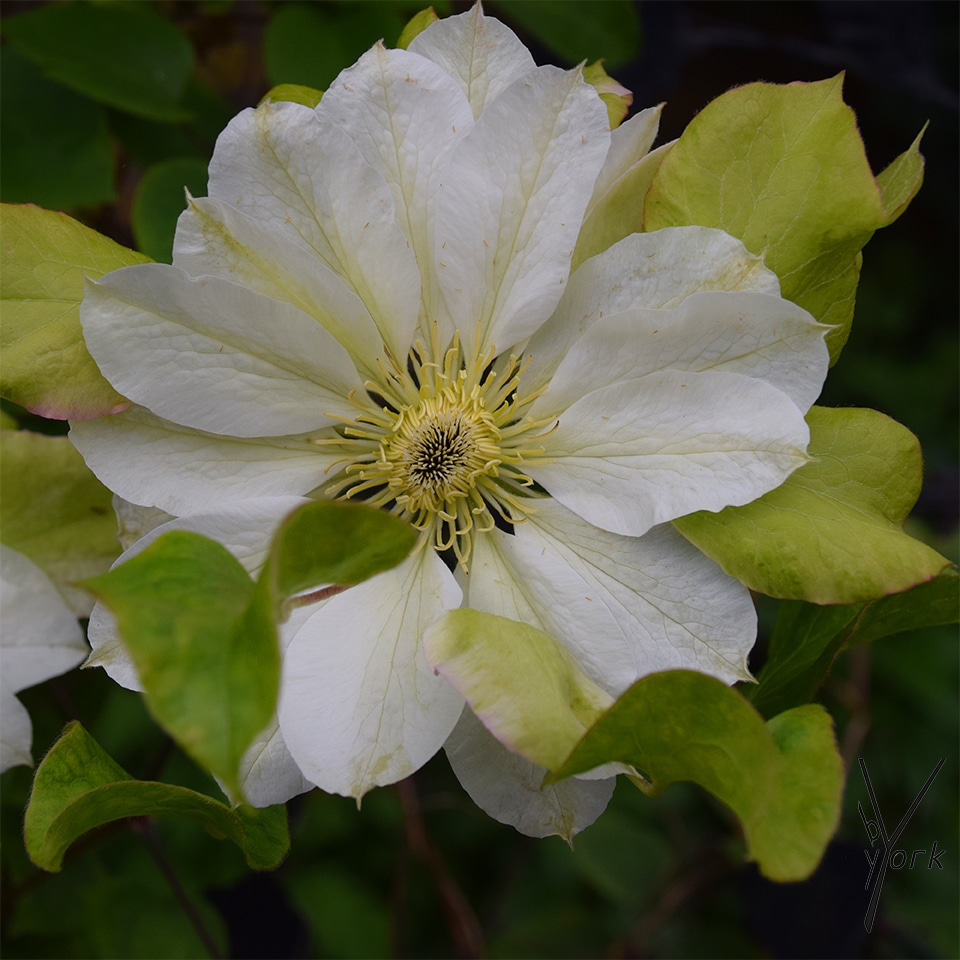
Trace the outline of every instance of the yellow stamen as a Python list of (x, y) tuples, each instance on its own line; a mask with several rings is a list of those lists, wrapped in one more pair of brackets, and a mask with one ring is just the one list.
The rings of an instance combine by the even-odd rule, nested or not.
[(382, 382), (366, 382), (367, 398), (350, 395), (359, 412), (353, 420), (340, 418), (339, 438), (315, 442), (337, 444), (346, 454), (336, 465), (347, 464), (320, 489), (328, 496), (344, 499), (359, 498), (372, 505), (388, 509), (423, 531), (418, 550), (429, 542), (438, 551), (450, 550), (466, 571), (476, 536), (494, 529), (498, 515), (506, 525), (519, 523), (536, 510), (531, 503), (533, 481), (520, 467), (545, 463), (543, 447), (529, 443), (548, 435), (557, 427), (551, 419), (535, 420), (525, 414), (544, 387), (524, 397), (520, 391), (520, 379), (529, 362), (513, 356), (497, 358), (495, 350), (465, 359), (457, 334), (441, 357), (435, 329), (431, 331), (430, 350), (419, 339), (410, 351), (406, 368), (391, 357), (377, 362)]

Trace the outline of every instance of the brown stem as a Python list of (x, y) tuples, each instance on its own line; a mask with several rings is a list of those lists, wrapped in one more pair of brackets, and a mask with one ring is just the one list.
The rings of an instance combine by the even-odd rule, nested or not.
[(457, 956), (466, 959), (487, 957), (487, 952), (481, 927), (473, 910), (462, 891), (448, 871), (440, 853), (430, 839), (423, 821), (419, 799), (414, 781), (411, 777), (395, 784), (401, 802), (408, 844), (410, 848), (424, 863), (431, 875), (437, 888), (454, 942)]
[(868, 643), (852, 647), (849, 654), (849, 678), (834, 686), (833, 691), (838, 700), (849, 711), (850, 716), (841, 740), (840, 749), (845, 772), (849, 772), (870, 727), (872, 719), (870, 707), (870, 649)]

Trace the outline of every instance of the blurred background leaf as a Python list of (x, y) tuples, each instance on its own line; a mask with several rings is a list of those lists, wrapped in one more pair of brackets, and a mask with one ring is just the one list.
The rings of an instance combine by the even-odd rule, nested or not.
[(268, 24), (264, 38), (264, 57), (268, 76), (272, 84), (293, 83), (325, 90), (343, 67), (351, 64), (378, 39), (383, 39), (388, 46), (394, 45), (407, 21), (420, 7), (378, 0), (368, 0), (362, 3), (344, 2), (322, 4), (308, 3), (288, 3), (277, 11)]
[(135, 193), (131, 217), (134, 235), (138, 248), (156, 261), (170, 263), (177, 218), (186, 206), (185, 191), (189, 191), (192, 196), (206, 196), (207, 172), (207, 160), (191, 157), (182, 157), (154, 163), (142, 177)]
[(104, 110), (100, 105), (44, 76), (40, 69), (7, 46), (0, 60), (0, 149), (2, 153), (2, 195), (3, 202), (32, 202), (51, 209), (68, 209), (112, 201), (115, 194), (113, 179), (113, 153)]
[(42, 69), (46, 75), (95, 100), (128, 112), (158, 120), (183, 121), (190, 113), (178, 105), (193, 67), (193, 48), (176, 26), (156, 15), (149, 4), (99, 4), (74, 2), (45, 5), (4, 19), (2, 35), (14, 49)]
[(524, 0), (499, 0), (489, 12), (503, 15), (506, 20), (527, 30), (569, 66), (586, 59), (591, 60), (603, 59), (606, 69), (612, 70), (633, 60), (640, 52), (641, 22), (637, 6), (629, 0), (593, 0), (588, 5), (571, 3), (566, 0), (538, 0), (534, 3)]

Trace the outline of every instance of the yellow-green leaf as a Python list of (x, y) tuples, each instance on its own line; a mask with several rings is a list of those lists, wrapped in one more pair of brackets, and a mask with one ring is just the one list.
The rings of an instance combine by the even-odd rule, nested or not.
[(150, 259), (120, 245), (67, 216), (31, 205), (0, 205), (0, 348), (3, 354), (0, 372), (1, 395), (40, 415), (56, 419), (84, 419), (121, 411), (129, 403), (104, 379), (84, 344), (79, 317), (85, 278), (96, 279), (119, 267), (145, 262)]
[(872, 175), (852, 110), (842, 100), (842, 75), (821, 82), (778, 85), (757, 82), (731, 91), (711, 102), (693, 119), (657, 171), (646, 199), (644, 229), (690, 224), (717, 227), (741, 239), (751, 252), (764, 255), (765, 263), (780, 277), (783, 296), (803, 306), (822, 322), (837, 327), (826, 338), (835, 362), (849, 334), (860, 267), (860, 252), (875, 230), (894, 219), (919, 187), (923, 164), (915, 144), (878, 180)]
[(890, 224), (899, 217), (919, 190), (923, 180), (924, 160), (919, 151), (919, 145), (929, 124), (925, 124), (909, 149), (899, 156), (877, 176), (877, 184), (880, 189), (883, 212), (883, 226)]
[(260, 100), (258, 106), (268, 102), (295, 102), (313, 108), (322, 100), (323, 91), (304, 85), (289, 83), (282, 83), (271, 88)]
[(586, 82), (594, 87), (607, 108), (610, 126), (613, 130), (622, 123), (626, 116), (633, 101), (633, 93), (605, 72), (602, 59), (583, 67), (583, 77)]
[(479, 718), (502, 743), (531, 761), (547, 768), (559, 767), (577, 741), (613, 700), (581, 671), (572, 656), (548, 634), (530, 625), (465, 608), (446, 612), (424, 635), (424, 647), (429, 663), (462, 693)]
[(432, 6), (420, 11), (411, 18), (404, 27), (397, 41), (396, 46), (401, 49), (407, 49), (414, 38), (439, 19), (438, 15)]
[(779, 598), (804, 600), (821, 604), (848, 604), (902, 591), (937, 576), (950, 563), (934, 550), (902, 532), (903, 522), (918, 497), (922, 480), (922, 462), (918, 441), (906, 428), (876, 411), (864, 409), (834, 409), (813, 407), (806, 418), (811, 429), (810, 462), (793, 473), (783, 485), (744, 507), (729, 507), (717, 513), (699, 512), (673, 522), (683, 535), (751, 589)]
[(89, 596), (70, 584), (104, 572), (120, 552), (111, 494), (88, 469), (82, 458), (66, 437), (43, 435), (26, 431), (4, 430), (0, 434), (0, 538), (4, 544), (26, 555), (53, 580), (73, 610), (80, 615), (88, 615), (92, 604)]

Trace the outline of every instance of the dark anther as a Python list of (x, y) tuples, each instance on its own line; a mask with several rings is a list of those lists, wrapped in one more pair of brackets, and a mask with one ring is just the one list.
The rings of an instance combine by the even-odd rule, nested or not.
[(418, 369), (420, 362), (419, 354), (415, 350), (411, 349), (407, 358), (407, 372), (418, 389), (421, 385), (418, 373)]
[(383, 397), (383, 396), (376, 392), (369, 389), (366, 391), (368, 396), (379, 408), (384, 409), (396, 415), (399, 411)]
[(487, 499), (483, 498), (486, 505), (494, 521), (496, 528), (510, 535), (514, 535), (514, 524), (508, 520), (501, 514), (501, 510), (506, 513), (506, 507), (502, 506), (499, 509), (491, 505)]

